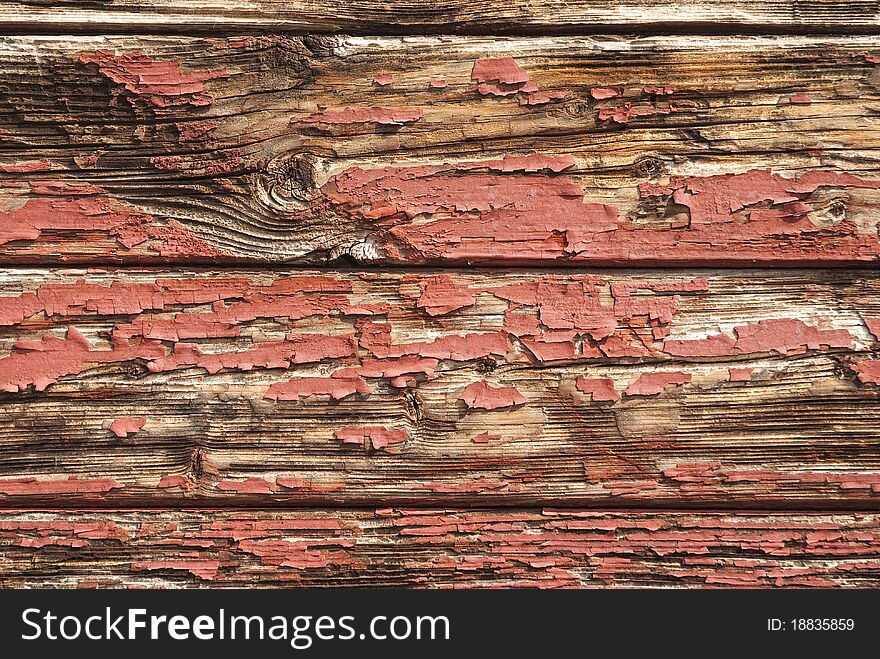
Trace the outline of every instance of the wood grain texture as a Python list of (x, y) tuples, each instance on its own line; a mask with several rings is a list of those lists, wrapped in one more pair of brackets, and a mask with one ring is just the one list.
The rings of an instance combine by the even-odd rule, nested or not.
[(0, 262), (23, 264), (96, 263), (293, 263), (569, 265), (833, 265), (878, 261), (880, 58), (875, 37), (548, 38), (265, 36), (221, 38), (101, 37), (8, 37), (0, 40), (0, 135), (4, 148), (0, 166)]
[(513, 505), (733, 506), (791, 508), (875, 508), (880, 490), (880, 405), (880, 277), (875, 270), (788, 271), (464, 272), (316, 272), (31, 270), (0, 272), (0, 414), (0, 499), (8, 505), (379, 505), (455, 503)]
[(160, 587), (411, 586), (424, 588), (499, 587), (582, 588), (598, 587), (876, 587), (880, 574), (880, 520), (876, 514), (617, 513), (570, 510), (495, 510), (387, 509), (376, 510), (228, 511), (76, 511), (66, 512), (4, 511), (0, 516), (0, 587)]
[(96, 5), (88, 0), (65, 0), (48, 5), (40, 0), (25, 0), (18, 2), (4, 2), (0, 14), (0, 26), (33, 31), (178, 32), (248, 30), (272, 30), (371, 34), (420, 33), (499, 34), (534, 33), (546, 34), (607, 32), (616, 30), (639, 31), (739, 31), (844, 33), (849, 32), (877, 32), (880, 16), (877, 3), (871, 0), (808, 0), (761, 0), (744, 3), (730, 0), (666, 3), (655, 0), (631, 0), (625, 3), (603, 3), (592, 0), (516, 0), (470, 3), (459, 0), (440, 0), (427, 5), (418, 2), (394, 0), (379, 3), (370, 1), (257, 0), (205, 3), (192, 0), (113, 0)]

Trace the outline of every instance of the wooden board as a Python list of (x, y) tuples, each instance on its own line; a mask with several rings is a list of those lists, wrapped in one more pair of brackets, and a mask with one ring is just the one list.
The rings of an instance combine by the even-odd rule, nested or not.
[(0, 40), (0, 134), (4, 148), (0, 166), (0, 262), (9, 264), (112, 263), (293, 263), (562, 265), (832, 265), (876, 262), (878, 256), (880, 57), (876, 37), (647, 37), (546, 38), (271, 36), (222, 38), (102, 37), (7, 37)]
[(617, 505), (700, 507), (875, 508), (880, 494), (880, 446), (876, 441), (880, 410), (880, 278), (876, 271), (644, 271), (576, 273), (572, 271), (350, 272), (20, 270), (0, 272), (0, 499), (11, 505), (222, 504), (440, 504), (459, 503)]
[(825, 514), (619, 513), (572, 510), (383, 510), (222, 511), (74, 511), (68, 512), (2, 511), (0, 521), (0, 587), (199, 587), (358, 586), (481, 587), (863, 587), (875, 585), (880, 574), (880, 520), (876, 514)]
[(617, 30), (699, 32), (740, 31), (844, 33), (850, 32), (877, 33), (880, 17), (876, 3), (865, 0), (838, 2), (831, 0), (753, 0), (747, 3), (724, 0), (671, 4), (655, 0), (632, 0), (626, 3), (600, 3), (593, 0), (514, 0), (474, 3), (457, 0), (442, 0), (426, 5), (395, 0), (379, 3), (372, 1), (257, 0), (204, 3), (193, 0), (114, 0), (96, 5), (86, 0), (67, 0), (54, 6), (26, 0), (19, 2), (4, 2), (0, 14), (0, 27), (33, 31), (171, 32), (210, 32), (260, 30), (357, 33), (370, 35), (396, 33), (520, 34), (525, 33), (551, 34), (608, 32)]

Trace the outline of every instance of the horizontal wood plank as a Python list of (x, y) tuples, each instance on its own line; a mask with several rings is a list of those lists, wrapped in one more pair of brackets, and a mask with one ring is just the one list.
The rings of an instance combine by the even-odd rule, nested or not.
[(880, 583), (880, 519), (877, 514), (616, 513), (575, 510), (503, 510), (389, 509), (374, 510), (230, 511), (83, 511), (61, 512), (11, 511), (0, 513), (0, 587), (146, 587), (413, 586), (425, 588), (498, 587), (584, 588), (589, 587), (877, 587)]
[(750, 506), (818, 508), (875, 508), (880, 492), (880, 367), (880, 275), (874, 270), (786, 271), (596, 271), (346, 272), (34, 270), (0, 271), (0, 499), (7, 505), (389, 505), (446, 502), (509, 505)]
[(170, 32), (250, 30), (273, 30), (373, 34), (430, 33), (500, 34), (535, 33), (545, 34), (606, 32), (615, 30), (640, 31), (751, 31), (839, 33), (877, 31), (880, 20), (877, 4), (868, 0), (830, 1), (761, 0), (744, 2), (730, 0), (666, 3), (655, 0), (631, 0), (626, 3), (600, 3), (589, 0), (516, 0), (470, 3), (459, 0), (440, 0), (429, 5), (393, 0), (379, 3), (372, 1), (257, 0), (204, 3), (193, 0), (114, 0), (97, 5), (87, 0), (65, 0), (50, 6), (38, 0), (4, 2), (0, 14), (0, 27), (37, 31)]
[(266, 36), (230, 38), (96, 37), (7, 37), (0, 40), (0, 140), (0, 262), (9, 264), (114, 263), (301, 263), (681, 265), (824, 265), (877, 262), (880, 207), (880, 54), (875, 37), (545, 38)]

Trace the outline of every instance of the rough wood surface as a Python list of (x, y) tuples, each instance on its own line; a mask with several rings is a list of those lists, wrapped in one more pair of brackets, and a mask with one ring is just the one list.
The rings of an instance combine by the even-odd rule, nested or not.
[(0, 498), (9, 505), (229, 504), (344, 504), (460, 503), (676, 506), (876, 507), (880, 490), (880, 358), (880, 276), (874, 270), (787, 271), (469, 272), (313, 272), (30, 270), (0, 271), (0, 413)]
[(11, 511), (0, 513), (0, 587), (34, 587), (351, 586), (482, 587), (871, 587), (880, 580), (880, 518), (875, 514), (821, 514), (617, 513), (568, 510), (405, 510), (388, 508), (362, 511), (143, 511), (55, 512)]
[(616, 30), (639, 31), (738, 31), (842, 33), (851, 32), (878, 32), (878, 4), (872, 0), (751, 0), (747, 2), (720, 0), (669, 3), (658, 0), (633, 0), (623, 3), (610, 3), (593, 0), (509, 0), (475, 3), (462, 0), (441, 0), (429, 3), (395, 0), (380, 2), (368, 0), (295, 0), (241, 0), (206, 3), (194, 0), (111, 0), (97, 4), (88, 0), (66, 0), (49, 4), (41, 0), (5, 1), (0, 10), (0, 27), (37, 31), (175, 32), (186, 31), (278, 30), (312, 32), (337, 32), (366, 34), (423, 33), (504, 34), (529, 33), (553, 34), (607, 32)]
[(142, 37), (7, 37), (0, 40), (0, 193), (0, 262), (43, 264), (70, 262), (173, 263), (326, 263), (463, 264), (726, 265), (875, 263), (878, 257), (880, 56), (876, 37), (513, 38), (433, 37), (256, 36), (218, 39)]

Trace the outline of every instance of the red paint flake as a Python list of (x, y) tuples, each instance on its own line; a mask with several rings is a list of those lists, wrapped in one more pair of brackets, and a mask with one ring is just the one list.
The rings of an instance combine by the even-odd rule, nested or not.
[(296, 400), (315, 395), (328, 395), (335, 400), (340, 400), (355, 393), (368, 394), (373, 393), (373, 388), (361, 378), (338, 378), (334, 377), (326, 378), (315, 377), (313, 378), (300, 378), (288, 381), (275, 383), (270, 386), (264, 397), (268, 399), (279, 400)]
[(470, 79), (478, 83), (477, 90), (480, 95), (508, 96), (520, 93), (526, 94), (524, 102), (528, 105), (543, 105), (551, 101), (565, 98), (569, 94), (569, 90), (547, 91), (540, 91), (537, 85), (531, 81), (528, 73), (518, 65), (512, 57), (502, 58), (483, 58), (475, 61)]
[(148, 107), (157, 112), (163, 113), (182, 106), (202, 107), (211, 105), (215, 98), (205, 90), (204, 83), (210, 80), (230, 77), (225, 69), (183, 72), (178, 61), (157, 61), (139, 52), (117, 55), (111, 51), (102, 49), (92, 54), (87, 53), (80, 55), (80, 62), (87, 64), (96, 64), (103, 75), (115, 83), (122, 86), (123, 90), (115, 93), (125, 98), (134, 108), (143, 109)]
[(131, 570), (136, 571), (177, 570), (186, 571), (203, 580), (213, 580), (222, 564), (220, 561), (212, 560), (162, 560), (160, 561), (149, 561), (135, 562), (131, 564)]
[(880, 317), (876, 318), (865, 318), (864, 321), (869, 331), (874, 337), (875, 339), (880, 340)]
[(522, 337), (519, 340), (529, 353), (539, 362), (544, 362), (575, 359), (577, 355), (575, 342), (571, 341), (549, 341), (541, 339), (533, 339)]
[(471, 442), (481, 444), (489, 443), (492, 441), (497, 441), (502, 439), (501, 434), (491, 433), (487, 431), (475, 436), (471, 438)]
[(374, 77), (373, 81), (375, 85), (382, 86), (386, 86), (391, 84), (394, 80), (393, 75), (389, 74), (385, 74)]
[(209, 133), (220, 126), (220, 122), (216, 120), (203, 120), (199, 121), (188, 121), (175, 123), (179, 138), (181, 142), (188, 142), (201, 141), (207, 139)]
[(626, 103), (622, 105), (611, 107), (604, 107), (599, 109), (598, 117), (599, 121), (612, 121), (621, 124), (629, 123), (631, 119), (640, 117), (664, 115), (672, 113), (677, 111), (675, 106), (667, 103), (661, 104), (654, 104), (649, 106), (637, 105), (630, 103)]
[[(346, 551), (325, 551), (315, 548), (317, 541), (295, 541), (268, 539), (266, 540), (243, 540), (238, 544), (241, 550), (260, 557), (262, 564), (289, 567), (300, 570), (324, 568), (331, 565), (347, 565), (352, 561)], [(339, 539), (333, 542), (344, 547), (352, 546), (352, 542)]]
[(171, 221), (160, 225), (156, 219), (108, 196), (99, 188), (89, 185), (46, 181), (31, 183), (31, 193), (38, 196), (28, 197), (22, 206), (8, 210), (0, 210), (0, 245), (14, 241), (36, 241), (43, 231), (89, 232), (98, 231), (114, 237), (126, 252), (171, 256), (182, 253), (190, 257), (196, 256), (213, 257), (223, 253), (197, 238), (178, 222)]
[(543, 105), (555, 100), (560, 100), (565, 98), (569, 95), (569, 90), (548, 91), (538, 91), (526, 95), (526, 104), (531, 106), (538, 105)]
[(146, 418), (142, 417), (138, 418), (130, 417), (120, 417), (113, 421), (108, 430), (118, 437), (125, 438), (140, 431), (146, 423)]
[(334, 378), (351, 378), (358, 377), (381, 378), (397, 378), (401, 376), (422, 374), (428, 379), (433, 378), (439, 360), (415, 356), (390, 359), (364, 359), (360, 366), (356, 366), (339, 369), (330, 375)]
[(421, 293), (416, 306), (432, 316), (438, 316), (447, 314), (459, 309), (471, 306), (475, 303), (475, 296), (469, 291), (467, 286), (455, 283), (449, 275), (439, 275), (423, 279), (420, 283)]
[(228, 491), (243, 494), (274, 494), (274, 489), (273, 484), (261, 478), (248, 478), (242, 481), (224, 480), (219, 482), (216, 487), (222, 491)]
[(315, 114), (300, 120), (293, 120), (294, 122), (336, 124), (376, 123), (386, 125), (401, 125), (418, 121), (423, 115), (422, 111), (418, 109), (379, 107), (371, 107), (367, 108), (346, 108), (341, 110)]
[(517, 64), (511, 56), (501, 58), (484, 58), (475, 60), (470, 78), (477, 82), (497, 82), (510, 85), (525, 83), (530, 80), (529, 74)]
[(620, 399), (620, 395), (614, 386), (614, 380), (607, 378), (587, 378), (583, 376), (579, 376), (576, 380), (576, 388), (582, 392), (592, 395), (592, 400), (598, 402), (615, 401)]
[(160, 480), (157, 486), (158, 488), (163, 489), (181, 488), (185, 490), (193, 489), (196, 485), (186, 477), (179, 475), (171, 475), (167, 476), (163, 476)]
[(10, 496), (79, 494), (103, 494), (114, 489), (123, 488), (122, 484), (111, 478), (95, 479), (80, 479), (74, 475), (65, 480), (40, 480), (33, 478), (0, 479), (0, 493)]
[(752, 368), (728, 368), (728, 378), (730, 382), (735, 382), (750, 381), (753, 370)]
[(787, 354), (795, 350), (807, 349), (816, 350), (826, 348), (852, 348), (852, 335), (846, 330), (822, 330), (807, 325), (799, 319), (772, 319), (734, 328), (736, 339), (724, 334), (712, 335), (704, 339), (684, 340), (669, 340), (664, 343), (664, 351), (674, 356), (727, 356), (771, 352)]
[(593, 99), (600, 100), (617, 97), (623, 94), (623, 88), (593, 88), (590, 92)]
[(435, 250), (439, 247), (445, 258), (492, 255), (496, 258), (504, 258), (514, 250), (518, 255), (525, 251), (536, 258), (549, 251), (576, 252), (592, 246), (600, 233), (613, 231), (618, 227), (616, 210), (607, 205), (583, 203), (583, 188), (564, 177), (531, 174), (499, 175), (473, 174), (465, 176), (438, 173), (441, 167), (416, 167), (366, 171), (355, 168), (336, 176), (330, 184), (336, 189), (329, 196), (363, 214), (375, 208), (396, 207), (411, 219), (424, 214), (433, 216), (433, 222), (396, 225), (387, 230), (388, 238), (417, 251)]
[(644, 86), (642, 91), (646, 94), (653, 95), (669, 95), (675, 93), (675, 88), (670, 86)]
[(94, 364), (121, 362), (139, 358), (154, 358), (164, 356), (165, 350), (161, 345), (149, 342), (139, 344), (114, 346), (111, 350), (91, 350), (84, 336), (73, 327), (69, 327), (66, 338), (46, 337), (38, 341), (20, 341), (16, 343), (12, 354), (0, 360), (0, 391), (13, 392), (23, 391), (32, 384), (38, 392), (43, 390), (62, 376), (78, 374)]
[(864, 383), (871, 383), (880, 385), (880, 360), (864, 360), (853, 365), (853, 369), (857, 374), (860, 381)]
[(445, 79), (432, 79), (429, 83), (428, 88), (433, 90), (437, 90), (447, 88), (448, 84)]
[(793, 104), (810, 104), (813, 102), (808, 95), (802, 92), (794, 93), (790, 98), (790, 102)]
[(259, 343), (253, 350), (224, 353), (203, 353), (197, 344), (180, 342), (175, 344), (172, 353), (152, 360), (147, 365), (151, 372), (169, 371), (188, 366), (205, 368), (210, 374), (215, 374), (224, 369), (248, 371), (258, 368), (286, 368), (293, 364), (318, 362), (324, 359), (337, 359), (355, 354), (356, 345), (353, 337), (335, 337), (319, 335), (291, 335), (286, 340)]
[(682, 385), (691, 381), (691, 374), (680, 372), (655, 372), (641, 374), (636, 381), (631, 384), (624, 392), (627, 396), (634, 396), (638, 395), (645, 396), (655, 395), (663, 393), (668, 387)]
[(347, 444), (355, 444), (362, 445), (365, 449), (371, 446), (375, 450), (381, 450), (387, 447), (404, 443), (410, 437), (406, 429), (388, 429), (383, 426), (349, 426), (334, 432), (335, 438)]
[(469, 384), (458, 398), (463, 401), (468, 408), (475, 409), (492, 410), (520, 405), (527, 402), (526, 398), (513, 387), (493, 387), (484, 381), (480, 381)]
[(447, 359), (457, 361), (465, 361), (493, 355), (504, 356), (510, 349), (507, 333), (502, 332), (473, 333), (464, 335), (450, 335), (439, 337), (430, 342), (403, 344), (391, 344), (391, 324), (367, 323), (361, 326), (361, 345), (369, 350), (375, 356), (381, 358), (412, 356), (437, 359)]

